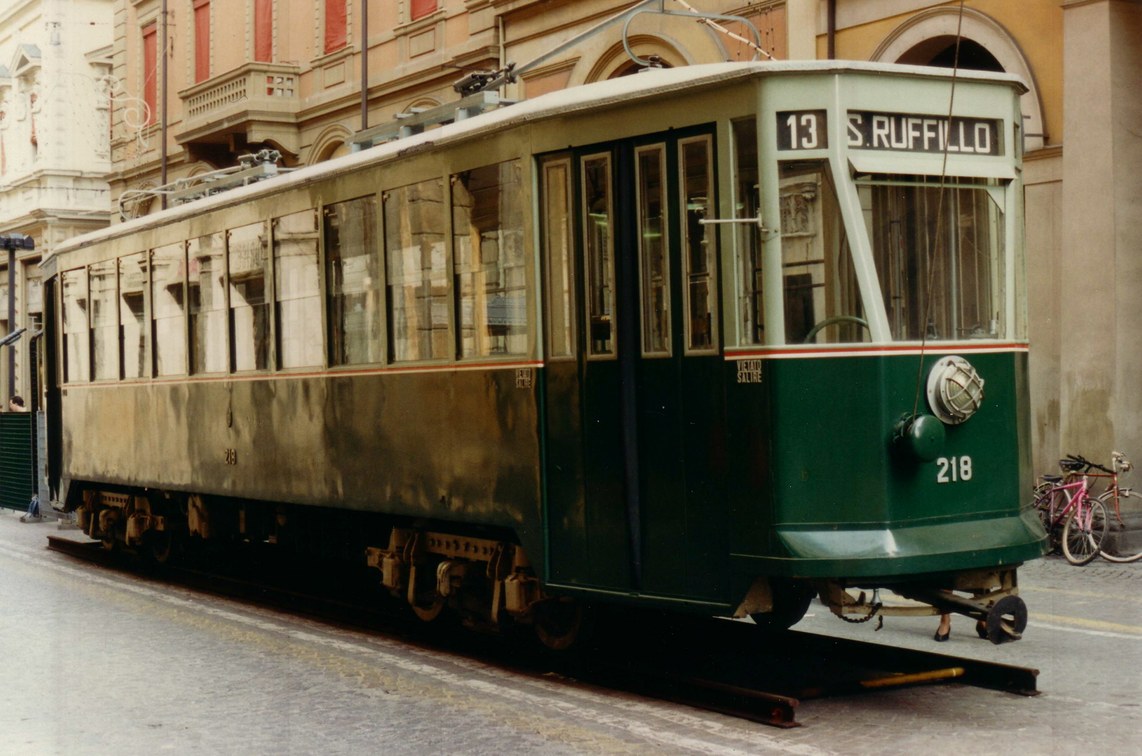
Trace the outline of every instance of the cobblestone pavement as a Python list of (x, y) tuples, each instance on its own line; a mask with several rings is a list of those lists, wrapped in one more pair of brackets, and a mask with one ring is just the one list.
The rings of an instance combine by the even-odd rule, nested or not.
[(372, 754), (609, 753), (912, 754), (926, 750), (1034, 754), (1136, 753), (1142, 751), (1142, 686), (1137, 679), (1142, 652), (1142, 566), (1096, 563), (1081, 569), (1051, 558), (1026, 565), (1019, 577), (1032, 616), (1023, 641), (998, 647), (978, 640), (968, 619), (955, 617), (951, 642), (934, 648), (934, 618), (887, 618), (884, 629), (843, 623), (816, 604), (798, 629), (1040, 668), (1039, 696), (1031, 698), (949, 684), (803, 702), (799, 713), (800, 729), (780, 730), (670, 704), (506, 672), (471, 660), (419, 649), (396, 640), (329, 626), (81, 565), (44, 547), (54, 524), (20, 524), (17, 513), (0, 514), (0, 643), (7, 652), (0, 681), (0, 754)]

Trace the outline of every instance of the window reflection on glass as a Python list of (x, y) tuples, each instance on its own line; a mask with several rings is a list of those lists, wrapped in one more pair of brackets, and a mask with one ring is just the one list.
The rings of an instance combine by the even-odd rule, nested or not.
[(665, 145), (656, 145), (638, 150), (636, 160), (639, 246), (641, 281), (642, 321), (642, 349), (644, 354), (670, 354), (670, 343), (668, 247), (666, 208), (665, 164), (666, 154)]
[(892, 335), (895, 340), (945, 340), (1004, 337), (1004, 220), (1002, 210), (1002, 188), (996, 182), (960, 180), (941, 189), (937, 182), (899, 175), (858, 180), (858, 190), (866, 217)]
[(156, 376), (182, 375), (187, 372), (187, 341), (185, 301), (186, 255), (182, 243), (155, 248), (151, 254), (151, 276), (153, 335), (152, 341)]
[(465, 357), (504, 354), (526, 354), (528, 349), (528, 325), (523, 240), (523, 217), (520, 161), (513, 160), (464, 172), (452, 178), (453, 236), (454, 269), (456, 293), (459, 355)]
[[(760, 237), (757, 224), (741, 223), (737, 229), (737, 260), (740, 272), (741, 289), (738, 309), (740, 320), (740, 339), (743, 344), (764, 344), (764, 319), (763, 276)], [(742, 219), (758, 218), (760, 212), (760, 202), (756, 119), (750, 118), (734, 122), (735, 218)]]
[(330, 364), (337, 365), (376, 363), (382, 361), (381, 289), (379, 249), (376, 238), (376, 201), (374, 195), (327, 206), (324, 211), (323, 226), (327, 263)]
[(612, 229), (613, 219), (610, 158), (606, 155), (583, 157), (582, 172), (584, 220), (584, 241), (587, 271), (587, 307), (588, 347), (590, 355), (610, 355), (615, 353), (614, 292), (614, 265)]
[(548, 357), (566, 357), (574, 354), (574, 272), (572, 250), (570, 163), (565, 158), (543, 164), (543, 196), (542, 242), (546, 265), (547, 341)]
[(713, 216), (712, 145), (709, 136), (680, 142), (684, 221), (683, 225), (684, 245), (683, 257), (686, 270), (687, 317), (686, 322), (687, 347), (691, 350), (707, 350), (715, 347), (716, 312), (715, 241), (713, 225), (703, 225), (701, 221)]
[(452, 349), (449, 344), (449, 278), (444, 234), (445, 216), (443, 181), (431, 180), (386, 192), (384, 196), (386, 266), (389, 307), (389, 338), (391, 358), (396, 361), (409, 361), (450, 358)]
[(64, 372), (65, 382), (85, 382), (91, 379), (88, 313), (88, 272), (86, 267), (62, 272), (63, 332), (65, 345), (64, 362)]
[(89, 278), (91, 309), (91, 339), (94, 380), (117, 380), (119, 368), (117, 290), (117, 262), (112, 260), (92, 264), (89, 269)]
[(119, 322), (121, 345), (121, 375), (126, 379), (149, 377), (149, 356), (147, 351), (145, 297), (147, 282), (147, 260), (145, 252), (122, 257), (119, 261)]
[(281, 368), (320, 367), (323, 363), (322, 316), (321, 312), (322, 300), (320, 284), (316, 211), (306, 210), (273, 220), (273, 240), (277, 322), (278, 361)]
[(780, 197), (785, 326), (787, 343), (847, 343), (868, 341), (869, 335), (850, 248), (837, 201), (836, 189), (824, 161), (782, 162), (780, 172)]
[(228, 371), (227, 320), (225, 279), (224, 237), (222, 233), (213, 233), (191, 239), (188, 244), (188, 292), (190, 327), (190, 369), (192, 373), (219, 373)]
[(235, 371), (265, 370), (268, 365), (270, 333), (269, 313), (266, 292), (266, 284), (270, 271), (269, 243), (264, 222), (229, 230), (228, 236), (228, 254), (231, 362)]

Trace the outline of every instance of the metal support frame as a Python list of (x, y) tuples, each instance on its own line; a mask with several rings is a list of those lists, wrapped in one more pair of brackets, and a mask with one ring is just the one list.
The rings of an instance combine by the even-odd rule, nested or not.
[(239, 165), (181, 179), (154, 188), (124, 191), (118, 198), (118, 207), (121, 220), (127, 220), (129, 216), (128, 208), (133, 203), (154, 197), (162, 198), (164, 206), (182, 204), (277, 176), (292, 170), (277, 165), (281, 158), (280, 151), (266, 149), (254, 154), (239, 156)]
[(433, 108), (398, 114), (393, 122), (364, 130), (355, 135), (351, 143), (353, 152), (364, 150), (376, 145), (421, 133), (428, 127), (461, 121), (469, 117), (515, 102), (501, 98), (497, 92), (479, 91), (464, 97), (458, 101)]

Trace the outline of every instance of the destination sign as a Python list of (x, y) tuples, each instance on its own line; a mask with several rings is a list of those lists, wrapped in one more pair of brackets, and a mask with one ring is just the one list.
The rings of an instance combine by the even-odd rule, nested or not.
[[(950, 120), (945, 116), (850, 111), (847, 116), (847, 146), (854, 149), (928, 153), (943, 153), (997, 156), (1003, 154), (999, 119), (954, 117)], [(825, 110), (785, 111), (777, 113), (777, 142), (779, 151), (828, 149), (828, 119)]]
[(946, 116), (933, 116), (849, 111), (848, 116), (847, 139), (849, 148), (931, 153), (952, 153), (996, 156), (1002, 154), (999, 120), (964, 117), (952, 117), (950, 124)]

